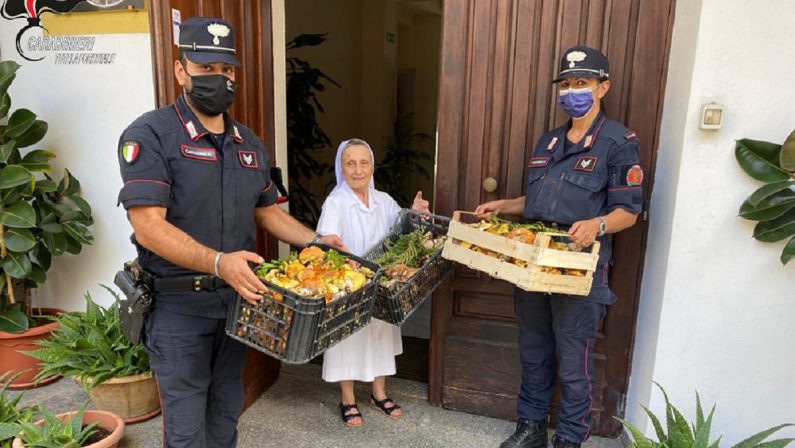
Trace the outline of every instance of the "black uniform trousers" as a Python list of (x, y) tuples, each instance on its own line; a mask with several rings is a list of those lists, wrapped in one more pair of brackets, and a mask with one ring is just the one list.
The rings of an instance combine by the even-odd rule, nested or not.
[(516, 288), (514, 292), (514, 307), (519, 325), (519, 347), (522, 366), (522, 382), (517, 407), (518, 418), (545, 422), (550, 411), (554, 379), (553, 372), (553, 356), (558, 362), (558, 375), (561, 385), (561, 402), (556, 435), (573, 443), (583, 443), (590, 435), (592, 398), (595, 384), (592, 361), (597, 327), (607, 309), (605, 305), (573, 296), (527, 292)]
[(201, 317), (181, 314), (158, 307), (156, 302), (147, 319), (146, 326), (145, 346), (150, 357), (150, 365), (158, 384), (162, 408), (164, 448), (233, 448), (237, 446), (237, 422), (242, 410), (244, 399), (242, 376), (245, 358), (245, 346), (228, 337), (225, 333), (225, 319)]

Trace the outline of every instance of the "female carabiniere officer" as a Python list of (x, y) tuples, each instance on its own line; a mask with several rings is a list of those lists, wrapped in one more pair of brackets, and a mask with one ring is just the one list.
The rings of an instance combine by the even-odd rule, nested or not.
[(643, 172), (639, 164), (637, 136), (622, 125), (606, 117), (600, 103), (610, 88), (607, 58), (597, 50), (582, 45), (566, 50), (561, 60), (559, 73), (552, 83), (557, 83), (560, 105), (571, 118), (566, 124), (545, 134), (538, 142), (529, 161), (525, 196), (488, 202), (477, 207), (475, 213), (483, 217), (491, 213), (522, 214), (529, 219), (567, 227), (572, 240), (581, 247), (591, 246), (597, 239), (601, 242), (601, 252), (591, 291), (587, 297), (528, 292), (516, 288), (514, 294), (515, 311), (519, 322), (519, 346), (522, 365), (522, 383), (517, 405), (518, 422), (515, 433), (502, 444), (501, 448), (523, 447), (544, 448), (547, 442), (545, 423), (549, 413), (553, 384), (552, 357), (558, 360), (558, 376), (562, 387), (559, 420), (553, 440), (554, 447), (577, 447), (588, 438), (592, 419), (591, 410), (595, 387), (592, 358), (597, 327), (606, 310), (616, 299), (607, 284), (611, 250), (610, 234), (619, 232), (633, 225), (641, 209)]

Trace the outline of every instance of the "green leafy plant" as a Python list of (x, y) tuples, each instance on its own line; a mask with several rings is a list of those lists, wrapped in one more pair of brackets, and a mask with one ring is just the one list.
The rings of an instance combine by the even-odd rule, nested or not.
[(30, 448), (78, 448), (84, 445), (89, 438), (98, 431), (97, 427), (98, 423), (93, 423), (83, 426), (85, 408), (81, 409), (75, 414), (62, 420), (57, 417), (44, 406), (39, 405), (38, 409), (44, 420), (43, 425), (29, 422), (20, 423), (22, 433), (18, 436), (23, 442), (25, 447)]
[[(286, 61), (286, 109), (288, 160), (288, 169), (290, 184), (290, 198), (292, 215), (312, 228), (316, 226), (320, 213), (320, 209), (316, 196), (308, 187), (308, 183), (334, 170), (330, 164), (318, 161), (316, 157), (317, 152), (331, 146), (331, 141), (317, 121), (317, 115), (326, 111), (318, 100), (317, 92), (325, 91), (327, 82), (339, 87), (338, 83), (307, 61), (296, 57), (288, 57)], [(299, 48), (321, 45), (326, 39), (327, 34), (300, 34), (286, 45), (287, 52)]]
[[(688, 423), (682, 413), (674, 406), (670, 402), (666, 392), (660, 385), (655, 382), (658, 388), (662, 391), (666, 405), (665, 417), (666, 423), (666, 430), (662, 425), (661, 420), (647, 408), (643, 406), (644, 410), (653, 424), (658, 440), (654, 441), (646, 436), (628, 421), (619, 418), (615, 418), (629, 429), (633, 437), (632, 448), (719, 448), (721, 436), (710, 443), (710, 436), (712, 421), (715, 409), (715, 404), (705, 418), (698, 393), (696, 393), (696, 423)], [(787, 426), (794, 426), (790, 424), (782, 424), (762, 431), (734, 445), (733, 448), (783, 448), (795, 439), (788, 438), (765, 441), (772, 434)]]
[(785, 265), (795, 257), (795, 188), (795, 131), (793, 131), (782, 145), (769, 142), (746, 139), (738, 140), (735, 149), (736, 158), (741, 168), (751, 177), (765, 183), (745, 200), (739, 208), (739, 217), (758, 222), (754, 229), (753, 238), (763, 242), (777, 242), (790, 238), (781, 253), (780, 260)]
[(79, 379), (83, 388), (87, 391), (108, 379), (145, 373), (149, 371), (149, 359), (142, 345), (130, 343), (122, 333), (118, 308), (120, 301), (118, 296), (114, 291), (103, 285), (117, 300), (107, 308), (102, 308), (92, 300), (89, 293), (84, 294), (87, 303), (86, 312), (72, 312), (62, 314), (52, 319), (60, 323), (60, 327), (53, 331), (49, 339), (37, 341), (41, 349), (25, 352), (28, 355), (41, 361), (42, 371), (38, 374), (37, 379), (45, 378), (55, 374), (73, 376)]
[(386, 144), (384, 155), (382, 159), (376, 166), (374, 174), (374, 181), (376, 188), (389, 194), (400, 204), (411, 204), (415, 192), (405, 190), (409, 184), (406, 180), (406, 176), (410, 173), (417, 173), (425, 179), (432, 179), (429, 169), (433, 164), (433, 159), (427, 152), (423, 150), (425, 146), (433, 143), (433, 136), (417, 131), (414, 126), (414, 114), (406, 114), (393, 121), (394, 140)]
[(7, 393), (8, 386), (18, 374), (10, 377), (10, 372), (0, 375), (0, 382), (2, 385), (0, 388), (0, 448), (10, 448), (14, 437), (21, 431), (20, 423), (30, 422), (34, 411), (30, 408), (19, 407), (19, 403), (23, 394), (18, 394), (12, 398)]
[(0, 126), (0, 331), (18, 333), (26, 330), (35, 322), (31, 319), (30, 290), (46, 281), (46, 272), (51, 266), (52, 258), (66, 253), (79, 254), (83, 245), (94, 242), (89, 228), (93, 223), (90, 206), (79, 194), (80, 184), (67, 169), (61, 180), (52, 179), (50, 161), (56, 155), (52, 152), (40, 149), (30, 151), (23, 155), (20, 150), (39, 142), (46, 134), (48, 125), (28, 109), (18, 109), (10, 113), (11, 100), (7, 91), (21, 66), (12, 61), (2, 61), (0, 65), (0, 119), (7, 119), (7, 124)]

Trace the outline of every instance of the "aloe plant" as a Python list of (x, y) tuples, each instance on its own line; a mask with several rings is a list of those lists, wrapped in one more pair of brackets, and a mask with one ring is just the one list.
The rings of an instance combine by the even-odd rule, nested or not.
[(754, 229), (753, 238), (763, 242), (778, 242), (789, 238), (781, 253), (780, 260), (785, 265), (795, 257), (795, 187), (795, 136), (794, 130), (782, 145), (769, 142), (747, 139), (737, 140), (735, 154), (740, 167), (751, 177), (766, 184), (748, 196), (740, 207), (738, 216), (749, 220), (758, 221)]
[(26, 422), (20, 424), (21, 430), (19, 437), (27, 448), (79, 448), (84, 445), (87, 439), (98, 431), (96, 422), (83, 426), (85, 408), (81, 409), (74, 415), (61, 420), (45, 407), (39, 404), (38, 409), (45, 421), (41, 424)]
[[(631, 448), (719, 448), (722, 435), (710, 442), (712, 421), (715, 410), (715, 404), (705, 418), (699, 395), (696, 391), (696, 423), (688, 423), (682, 413), (670, 403), (667, 393), (659, 384), (654, 382), (662, 392), (666, 403), (665, 416), (666, 428), (662, 426), (661, 420), (646, 407), (642, 406), (652, 423), (658, 440), (655, 441), (647, 437), (633, 425), (626, 420), (614, 417), (624, 425), (631, 433), (634, 440), (631, 444)], [(785, 427), (794, 425), (790, 424), (782, 424), (767, 429), (751, 436), (736, 444), (731, 448), (783, 448), (795, 439), (787, 438), (765, 441), (768, 437)]]
[(51, 175), (50, 160), (56, 156), (53, 152), (41, 149), (29, 151), (23, 155), (21, 150), (37, 143), (46, 135), (48, 124), (26, 108), (10, 112), (11, 102), (8, 90), (20, 66), (14, 61), (2, 61), (0, 65), (0, 120), (7, 119), (7, 123), (0, 126), (0, 331), (18, 333), (26, 330), (32, 325), (29, 291), (46, 281), (46, 272), (51, 266), (52, 258), (66, 253), (79, 254), (83, 245), (93, 243), (93, 237), (89, 228), (93, 223), (90, 205), (79, 195), (80, 183), (66, 170), (62, 179), (56, 180)]
[(129, 342), (122, 332), (120, 323), (118, 306), (120, 302), (118, 295), (112, 290), (103, 285), (115, 297), (115, 302), (107, 308), (103, 308), (94, 302), (89, 293), (85, 293), (86, 311), (65, 313), (53, 318), (61, 325), (53, 331), (50, 338), (35, 342), (41, 349), (24, 352), (28, 355), (41, 361), (42, 370), (35, 379), (46, 378), (55, 374), (73, 376), (79, 379), (83, 388), (88, 392), (91, 388), (109, 379), (149, 372), (149, 362), (148, 357), (142, 345)]

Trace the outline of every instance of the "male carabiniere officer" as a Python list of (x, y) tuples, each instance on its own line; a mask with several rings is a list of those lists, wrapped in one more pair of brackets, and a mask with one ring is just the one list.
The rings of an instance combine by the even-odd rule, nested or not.
[(572, 241), (583, 247), (592, 245), (597, 238), (601, 243), (601, 251), (590, 294), (586, 297), (536, 293), (515, 289), (514, 305), (519, 325), (519, 346), (522, 365), (522, 383), (517, 405), (518, 422), (515, 433), (502, 444), (501, 448), (545, 448), (547, 443), (546, 422), (549, 412), (553, 385), (552, 358), (557, 358), (561, 393), (559, 421), (553, 440), (554, 448), (577, 448), (590, 434), (594, 389), (593, 352), (598, 323), (616, 298), (608, 286), (608, 271), (612, 256), (610, 235), (633, 225), (641, 209), (643, 172), (639, 164), (638, 143), (636, 135), (617, 122), (606, 117), (602, 109), (601, 100), (610, 88), (608, 59), (601, 53), (591, 47), (579, 46), (568, 49), (561, 59), (559, 74), (553, 82), (557, 84), (560, 105), (571, 118), (566, 124), (545, 134), (538, 142), (529, 161), (525, 197), (494, 201), (479, 205), (475, 212), (484, 217), (492, 212), (522, 215), (533, 221), (541, 220), (551, 225), (567, 227)]
[(224, 335), (226, 312), (235, 291), (251, 303), (259, 300), (265, 288), (248, 266), (264, 260), (253, 252), (257, 226), (281, 240), (297, 245), (318, 241), (342, 247), (341, 239), (333, 235), (322, 237), (309, 230), (275, 205), (277, 191), (269, 176), (269, 162), (263, 143), (253, 132), (227, 115), (235, 93), (235, 68), (240, 65), (235, 55), (233, 32), (229, 25), (221, 19), (199, 17), (186, 20), (180, 27), (180, 59), (174, 63), (174, 73), (184, 92), (174, 104), (142, 115), (123, 132), (119, 146), (119, 161), (124, 184), (118, 198), (125, 208), (134, 231), (132, 239), (154, 294), (154, 306), (146, 321), (144, 341), (161, 394), (165, 447), (236, 447), (236, 425), (243, 405), (242, 371), (245, 347)]

